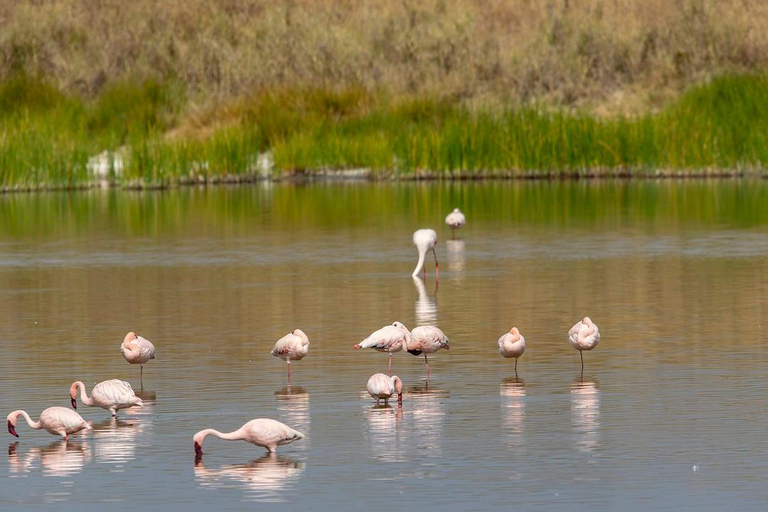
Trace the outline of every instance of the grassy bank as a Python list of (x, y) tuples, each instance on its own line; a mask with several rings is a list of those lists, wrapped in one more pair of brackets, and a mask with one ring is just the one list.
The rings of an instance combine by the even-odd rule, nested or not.
[(283, 89), (255, 94), (217, 108), (195, 111), (176, 82), (121, 83), (107, 88), (93, 101), (67, 93), (44, 81), (19, 74), (0, 85), (0, 184), (4, 189), (81, 186), (103, 179), (122, 186), (166, 186), (178, 183), (251, 180), (267, 175), (276, 177), (326, 169), (366, 168), (379, 177), (525, 176), (571, 174), (654, 174), (660, 169), (669, 173), (762, 170), (768, 163), (768, 78), (760, 76), (728, 76), (692, 89), (658, 114), (606, 117), (542, 107), (497, 107), (465, 104), (424, 95), (409, 98), (361, 89)]

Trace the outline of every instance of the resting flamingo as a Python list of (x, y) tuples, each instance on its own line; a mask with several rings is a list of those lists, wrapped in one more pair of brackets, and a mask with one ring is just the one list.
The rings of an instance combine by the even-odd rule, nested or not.
[(278, 340), (271, 352), (272, 355), (286, 361), (287, 365), (287, 383), (289, 387), (291, 383), (291, 378), (290, 365), (292, 360), (298, 361), (305, 357), (308, 353), (310, 343), (307, 335), (300, 329), (295, 330)]
[(141, 369), (140, 378), (143, 385), (143, 365), (150, 360), (155, 358), (155, 347), (150, 341), (140, 336), (133, 332), (129, 332), (126, 336), (120, 348), (123, 356), (128, 363), (133, 364), (141, 364)]
[(454, 237), (456, 229), (459, 229), (464, 227), (466, 223), (465, 215), (464, 215), (459, 208), (455, 208), (451, 213), (446, 216), (445, 223), (452, 229), (452, 238)]
[(570, 344), (580, 352), (582, 373), (584, 368), (583, 357), (583, 350), (593, 350), (598, 344), (600, 340), (600, 333), (598, 328), (589, 317), (584, 317), (581, 321), (577, 322), (569, 331), (568, 335)]
[(258, 418), (247, 422), (241, 427), (233, 432), (223, 433), (213, 429), (205, 429), (195, 434), (193, 438), (195, 452), (198, 457), (203, 455), (202, 448), (205, 437), (211, 434), (225, 440), (242, 440), (267, 449), (271, 453), (275, 453), (277, 446), (284, 445), (304, 438), (303, 434), (276, 420), (264, 418)]
[(437, 235), (434, 229), (419, 229), (413, 233), (413, 241), (417, 248), (418, 252), (418, 262), (412, 274), (416, 278), (423, 268), (426, 277), (426, 269), (424, 265), (427, 252), (431, 251), (435, 258), (436, 270), (435, 268), (436, 279), (439, 279), (439, 269), (435, 249), (437, 242)]
[(407, 352), (415, 356), (424, 355), (427, 374), (427, 380), (429, 380), (430, 373), (430, 369), (427, 355), (434, 353), (441, 349), (450, 350), (448, 337), (444, 334), (442, 330), (434, 326), (420, 326), (412, 330), (410, 334), (410, 340), (407, 345)]
[(524, 337), (520, 333), (517, 327), (513, 327), (510, 331), (499, 338), (498, 342), (499, 352), (505, 358), (515, 358), (515, 375), (517, 375), (517, 366), (518, 358), (523, 355), (526, 347), (526, 342)]
[(64, 441), (68, 441), (68, 436), (84, 429), (92, 429), (90, 422), (86, 422), (76, 411), (62, 407), (49, 407), (41, 412), (39, 420), (35, 422), (31, 419), (27, 412), (22, 410), (17, 410), (10, 413), (7, 417), (7, 426), (9, 433), (18, 438), (19, 436), (16, 431), (16, 425), (18, 416), (23, 416), (30, 427), (37, 430), (43, 429), (53, 435), (60, 435)]
[(401, 379), (397, 376), (389, 376), (382, 373), (377, 373), (370, 377), (367, 384), (367, 389), (369, 394), (376, 399), (376, 405), (379, 405), (380, 398), (384, 400), (385, 405), (388, 405), (388, 399), (397, 392), (398, 404), (402, 404), (402, 396), (403, 384)]
[(392, 324), (384, 327), (374, 332), (361, 342), (353, 346), (355, 349), (368, 348), (372, 348), (380, 352), (389, 352), (389, 359), (388, 374), (391, 375), (391, 370), (392, 354), (402, 350), (404, 346), (408, 346), (410, 337), (410, 333), (403, 323), (397, 321)]
[(100, 407), (109, 411), (113, 417), (117, 417), (117, 411), (121, 409), (126, 409), (135, 406), (143, 406), (143, 401), (137, 396), (129, 383), (118, 379), (113, 379), (101, 382), (94, 387), (90, 397), (88, 397), (83, 381), (76, 381), (71, 385), (70, 390), (71, 405), (75, 410), (77, 407), (77, 393), (79, 387), (81, 400), (85, 405)]

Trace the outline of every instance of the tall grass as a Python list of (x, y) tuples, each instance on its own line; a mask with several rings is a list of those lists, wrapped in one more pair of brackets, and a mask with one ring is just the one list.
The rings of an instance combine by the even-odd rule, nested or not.
[[(575, 174), (628, 174), (666, 172), (733, 172), (766, 168), (768, 159), (768, 79), (763, 76), (726, 76), (692, 89), (660, 113), (636, 117), (599, 117), (584, 113), (529, 106), (469, 106), (438, 97), (418, 96), (409, 99), (362, 89), (285, 89), (256, 94), (214, 110), (195, 112), (183, 108), (185, 99), (174, 83), (115, 84), (91, 102), (62, 92), (45, 81), (20, 75), (0, 84), (0, 185), (4, 188), (69, 187), (89, 185), (99, 179), (93, 172), (94, 157), (105, 151), (111, 170), (104, 178), (119, 186), (162, 187), (179, 183), (251, 180), (268, 171), (276, 176), (327, 169), (366, 168), (375, 176), (425, 177), (521, 176)], [(274, 168), (258, 165), (268, 152)]]

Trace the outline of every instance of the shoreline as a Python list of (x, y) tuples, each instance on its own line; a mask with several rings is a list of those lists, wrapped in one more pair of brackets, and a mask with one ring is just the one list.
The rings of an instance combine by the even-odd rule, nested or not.
[(590, 180), (662, 180), (679, 179), (684, 180), (707, 179), (768, 179), (768, 169), (658, 169), (654, 170), (608, 169), (595, 169), (579, 171), (496, 171), (482, 172), (419, 171), (414, 174), (399, 175), (393, 171), (379, 171), (371, 169), (326, 169), (309, 171), (305, 170), (287, 172), (272, 177), (261, 174), (233, 175), (178, 179), (168, 183), (147, 183), (136, 181), (123, 183), (115, 181), (96, 180), (75, 184), (60, 185), (46, 184), (7, 186), (0, 187), (0, 194), (77, 191), (99, 189), (106, 189), (132, 191), (167, 190), (197, 186), (209, 187), (245, 185), (259, 183), (365, 182), (375, 183), (390, 182), (412, 182), (429, 181), (434, 182), (505, 181), (567, 181)]

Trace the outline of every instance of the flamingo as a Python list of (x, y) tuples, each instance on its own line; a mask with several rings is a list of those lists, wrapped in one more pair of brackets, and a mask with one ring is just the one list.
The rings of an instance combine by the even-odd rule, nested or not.
[(435, 258), (436, 270), (436, 279), (439, 279), (439, 269), (435, 249), (437, 242), (437, 235), (434, 229), (419, 229), (413, 233), (413, 241), (417, 248), (418, 252), (418, 260), (417, 265), (412, 274), (416, 278), (423, 268), (426, 277), (426, 268), (424, 268), (425, 259), (427, 252), (432, 251)]
[(203, 455), (202, 448), (205, 437), (210, 434), (225, 440), (243, 440), (266, 449), (271, 453), (275, 453), (277, 446), (288, 444), (297, 440), (304, 439), (305, 435), (276, 420), (264, 418), (258, 418), (247, 422), (240, 428), (232, 432), (224, 433), (214, 429), (207, 429), (197, 432), (193, 437), (195, 453), (199, 457)]
[(415, 356), (424, 355), (427, 373), (427, 380), (429, 379), (430, 371), (427, 355), (434, 353), (441, 349), (450, 350), (448, 337), (438, 327), (432, 326), (421, 326), (411, 330), (410, 340), (407, 345), (407, 352)]
[(68, 441), (68, 436), (84, 429), (91, 429), (91, 423), (86, 421), (75, 411), (62, 407), (49, 407), (41, 412), (39, 421), (35, 422), (31, 419), (27, 412), (22, 410), (17, 410), (10, 413), (7, 417), (7, 426), (9, 433), (18, 438), (19, 436), (16, 431), (16, 425), (18, 416), (23, 416), (30, 427), (37, 430), (43, 429), (53, 435), (60, 435), (64, 441)]
[(112, 417), (117, 417), (117, 410), (124, 409), (135, 406), (143, 406), (143, 402), (134, 392), (131, 386), (128, 382), (115, 379), (111, 379), (100, 383), (94, 386), (90, 397), (87, 396), (85, 386), (82, 381), (76, 381), (71, 385), (70, 390), (71, 405), (75, 409), (78, 407), (76, 402), (78, 387), (80, 391), (80, 398), (85, 405), (92, 406), (97, 406), (110, 411)]
[(155, 358), (155, 347), (150, 341), (140, 336), (133, 332), (129, 332), (126, 336), (120, 348), (123, 356), (128, 363), (133, 364), (141, 364), (141, 370), (140, 377), (143, 386), (143, 365), (150, 360)]
[(517, 366), (518, 358), (523, 355), (526, 347), (526, 342), (524, 337), (520, 333), (517, 327), (513, 327), (510, 331), (499, 338), (498, 342), (499, 352), (505, 358), (515, 358), (515, 375), (517, 375)]
[(379, 405), (380, 398), (384, 400), (386, 406), (388, 403), (388, 399), (397, 392), (398, 404), (402, 404), (402, 396), (403, 384), (401, 379), (397, 376), (389, 376), (382, 373), (377, 373), (370, 377), (367, 384), (367, 389), (369, 394), (376, 399), (376, 405)]
[(389, 352), (389, 359), (388, 374), (391, 375), (391, 370), (392, 354), (402, 350), (404, 345), (407, 347), (410, 339), (410, 333), (403, 323), (396, 321), (392, 324), (384, 327), (374, 332), (361, 342), (353, 346), (355, 349), (368, 348), (372, 348), (380, 352)]
[(447, 215), (445, 219), (445, 223), (452, 229), (452, 239), (455, 234), (455, 230), (465, 227), (466, 221), (465, 216), (459, 208), (455, 208), (451, 213)]
[(291, 377), (290, 368), (291, 360), (300, 360), (308, 354), (310, 342), (307, 335), (300, 329), (295, 330), (278, 340), (271, 352), (272, 355), (286, 361), (287, 365), (287, 383), (290, 387)]
[(589, 317), (585, 317), (577, 323), (568, 331), (569, 341), (572, 346), (580, 352), (582, 373), (584, 368), (583, 357), (583, 351), (595, 349), (600, 340), (600, 335), (598, 327), (592, 321)]

